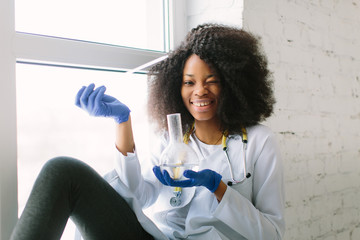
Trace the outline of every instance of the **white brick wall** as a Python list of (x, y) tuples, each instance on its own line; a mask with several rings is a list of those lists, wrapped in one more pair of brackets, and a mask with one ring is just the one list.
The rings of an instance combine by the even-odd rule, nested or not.
[(286, 193), (287, 197), (286, 206), (287, 230), (285, 239), (329, 239), (333, 240), (360, 239), (360, 72), (360, 0), (310, 0), (306, 1), (286, 0), (244, 0), (243, 27), (261, 36), (265, 51), (269, 58), (270, 67), (274, 75), (277, 102), (275, 114), (267, 123), (277, 133), (282, 151), (285, 167)]
[[(265, 52), (268, 56), (271, 69), (274, 75), (277, 103), (274, 116), (266, 124), (270, 126), (278, 137), (284, 159), (286, 188), (286, 213), (287, 227), (285, 240), (297, 239), (354, 240), (360, 239), (360, 0), (245, 0), (223, 1), (187, 0), (188, 29), (204, 22), (218, 22), (242, 27), (261, 36)], [(241, 12), (244, 8), (243, 17)]]

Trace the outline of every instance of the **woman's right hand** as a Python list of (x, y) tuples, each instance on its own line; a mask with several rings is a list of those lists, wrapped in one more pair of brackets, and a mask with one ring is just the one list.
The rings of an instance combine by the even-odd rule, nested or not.
[(130, 110), (127, 106), (115, 98), (111, 96), (104, 94), (106, 90), (106, 86), (101, 86), (95, 89), (95, 84), (91, 83), (88, 87), (84, 86), (77, 92), (75, 104), (87, 112), (92, 116), (96, 116), (109, 117), (113, 118), (118, 124), (128, 121), (129, 118)]

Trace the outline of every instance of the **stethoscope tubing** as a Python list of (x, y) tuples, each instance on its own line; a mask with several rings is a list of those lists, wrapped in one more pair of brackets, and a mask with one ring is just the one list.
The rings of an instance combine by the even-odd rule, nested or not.
[(243, 172), (243, 178), (240, 180), (239, 181), (235, 180), (233, 170), (233, 168), (229, 157), (228, 150), (226, 143), (226, 135), (225, 137), (224, 135), (225, 139), (223, 139), (223, 150), (226, 157), (230, 172), (231, 181), (228, 181), (227, 184), (229, 186), (244, 182), (246, 179), (251, 177), (251, 173), (247, 172), (247, 162), (246, 158), (247, 142), (248, 142), (247, 137), (247, 132), (245, 128), (243, 128), (242, 131), (243, 152), (243, 167), (244, 165)]
[(243, 172), (243, 178), (240, 180), (239, 181), (235, 180), (234, 176), (233, 169), (228, 153), (227, 148), (223, 148), (224, 153), (226, 157), (227, 161), (230, 171), (231, 181), (229, 181), (228, 180), (227, 185), (230, 186), (244, 182), (246, 179), (251, 177), (251, 174), (247, 172), (247, 168), (246, 153), (247, 143), (243, 143), (243, 163), (244, 167)]

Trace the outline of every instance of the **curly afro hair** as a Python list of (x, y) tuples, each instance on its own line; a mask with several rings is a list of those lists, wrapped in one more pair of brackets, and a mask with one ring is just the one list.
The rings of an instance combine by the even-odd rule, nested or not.
[(148, 75), (149, 98), (148, 107), (149, 117), (157, 122), (159, 129), (167, 130), (166, 114), (181, 113), (183, 130), (187, 130), (195, 120), (185, 107), (181, 95), (181, 90), (184, 64), (192, 54), (196, 54), (204, 61), (218, 74), (221, 84), (221, 95), (217, 112), (221, 125), (221, 130), (228, 130), (230, 134), (240, 134), (242, 127), (247, 127), (260, 123), (272, 114), (275, 101), (273, 96), (272, 83), (266, 57), (262, 52), (259, 41), (254, 35), (241, 29), (217, 24), (204, 24), (192, 29), (188, 34), (186, 38), (177, 49), (169, 53), (169, 57), (151, 68)]

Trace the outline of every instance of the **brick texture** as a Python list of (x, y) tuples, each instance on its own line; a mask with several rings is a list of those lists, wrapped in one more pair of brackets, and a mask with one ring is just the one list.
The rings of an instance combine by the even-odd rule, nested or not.
[(277, 102), (275, 113), (265, 124), (270, 126), (276, 132), (281, 147), (285, 168), (286, 194), (286, 215), (287, 225), (285, 239), (312, 239), (351, 240), (360, 239), (360, 72), (360, 0), (311, 0), (307, 1), (287, 0), (244, 0), (243, 23), (244, 28), (260, 36), (273, 73), (275, 91)]

